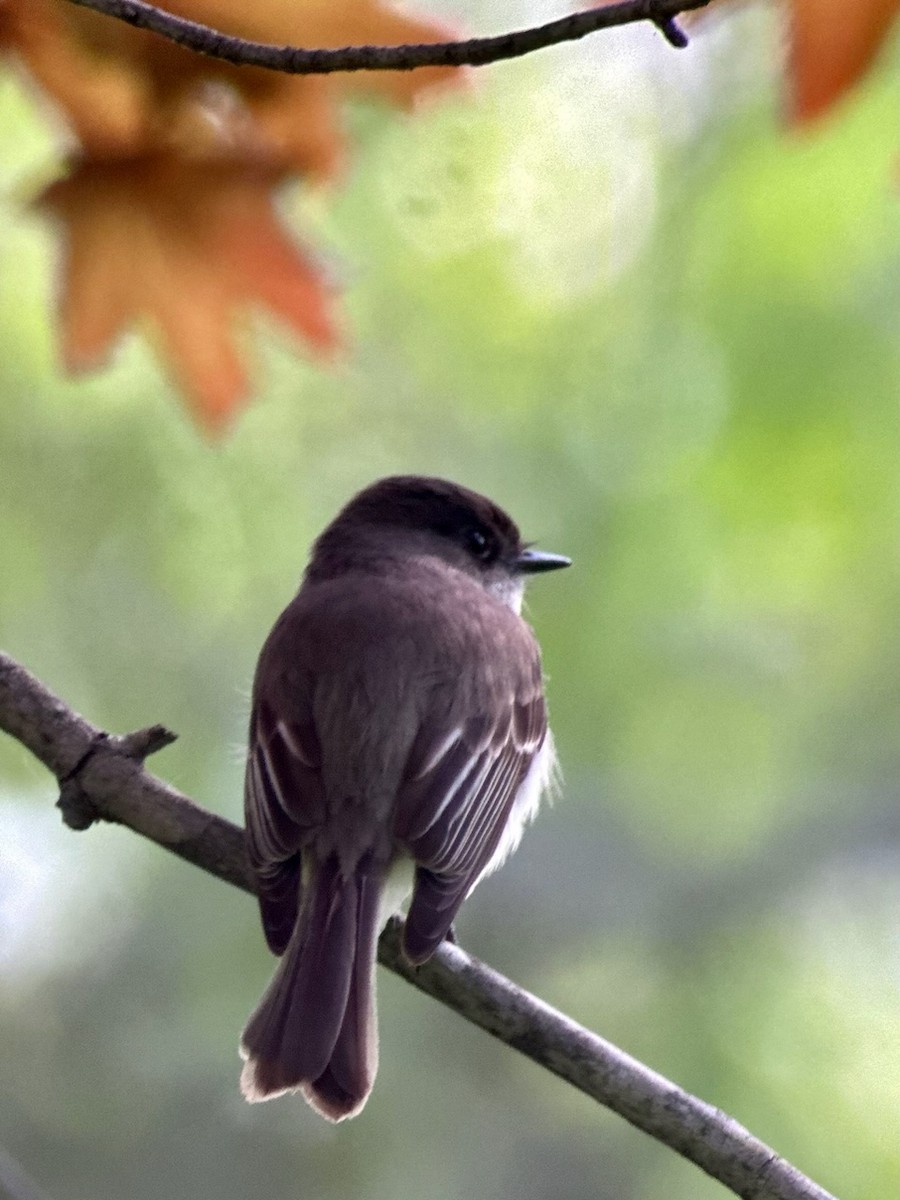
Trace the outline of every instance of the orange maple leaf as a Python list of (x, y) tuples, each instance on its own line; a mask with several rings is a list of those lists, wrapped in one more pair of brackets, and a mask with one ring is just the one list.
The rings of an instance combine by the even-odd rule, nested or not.
[(331, 293), (320, 272), (280, 228), (272, 204), (272, 190), (279, 178), (272, 168), (243, 161), (190, 163), (171, 155), (103, 163), (80, 161), (67, 178), (52, 184), (37, 201), (63, 224), (64, 261), (60, 308), (64, 362), (73, 371), (96, 367), (108, 354), (125, 329), (144, 317), (200, 420), (210, 432), (219, 432), (248, 391), (248, 381), (235, 346), (235, 319), (253, 303), (267, 307), (322, 352), (332, 351), (338, 341), (331, 312)]
[[(408, 108), (425, 91), (463, 78), (458, 68), (440, 67), (411, 72), (365, 72), (328, 76), (295, 76), (249, 67), (239, 67), (197, 54), (163, 38), (61, 0), (7, 0), (3, 10), (5, 40), (43, 90), (56, 101), (87, 157), (131, 157), (173, 148), (192, 157), (221, 152), (233, 154), (244, 148), (310, 176), (327, 177), (341, 164), (345, 149), (337, 107), (345, 94), (361, 90), (381, 95)], [(232, 0), (170, 0), (168, 11), (251, 40), (332, 47), (355, 43), (433, 42), (449, 36), (445, 29), (399, 14), (370, 0), (267, 0), (252, 6), (239, 6)]]
[[(194, 53), (157, 36), (61, 0), (0, 0), (0, 47), (17, 59), (64, 117), (81, 148), (71, 176), (47, 189), (39, 203), (63, 224), (64, 258), (60, 313), (63, 359), (71, 371), (94, 366), (108, 353), (124, 329), (144, 317), (173, 372), (208, 429), (220, 428), (249, 388), (235, 343), (235, 317), (253, 303), (269, 307), (318, 349), (331, 350), (336, 342), (330, 291), (315, 267), (278, 225), (271, 191), (291, 174), (319, 180), (333, 176), (347, 154), (338, 105), (346, 94), (363, 89), (408, 108), (424, 91), (462, 78), (458, 68), (308, 77), (234, 66)], [(446, 30), (381, 6), (378, 0), (265, 0), (250, 6), (233, 0), (169, 0), (171, 12), (251, 40), (328, 47), (357, 43), (443, 41)]]
[(807, 122), (825, 113), (864, 74), (876, 55), (900, 9), (900, 0), (791, 0), (790, 12), (789, 75), (790, 85), (789, 118), (798, 123)]

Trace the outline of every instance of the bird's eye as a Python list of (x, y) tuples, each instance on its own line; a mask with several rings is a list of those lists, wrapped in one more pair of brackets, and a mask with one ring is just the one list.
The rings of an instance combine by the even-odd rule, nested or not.
[(494, 555), (494, 547), (492, 539), (481, 529), (477, 527), (472, 527), (464, 531), (464, 539), (466, 547), (473, 556), (481, 560), (490, 560)]

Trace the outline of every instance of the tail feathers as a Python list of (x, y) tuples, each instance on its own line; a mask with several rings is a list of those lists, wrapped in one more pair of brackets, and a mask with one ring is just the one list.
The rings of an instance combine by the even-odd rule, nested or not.
[(359, 1113), (370, 1093), (377, 1067), (377, 1031), (375, 1026), (374, 971), (378, 926), (378, 905), (381, 877), (365, 859), (348, 879), (342, 876), (335, 859), (320, 865), (307, 896), (308, 909), (301, 918), (267, 992), (243, 1033), (241, 1052), (246, 1061), (241, 1080), (242, 1091), (249, 1101), (261, 1101), (289, 1091), (301, 1090), (310, 1104), (329, 1120), (337, 1121)]
[(359, 899), (359, 915), (354, 966), (343, 1021), (327, 1067), (317, 1078), (303, 1087), (303, 1094), (311, 1105), (324, 1116), (335, 1121), (356, 1115), (363, 1107), (372, 1088), (377, 1069), (378, 1049), (374, 990), (374, 973), (378, 928), (378, 888), (370, 878), (362, 882)]

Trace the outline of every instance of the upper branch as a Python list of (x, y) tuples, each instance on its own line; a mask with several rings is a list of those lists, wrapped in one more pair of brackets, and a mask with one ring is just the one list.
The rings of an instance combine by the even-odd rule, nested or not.
[(237, 65), (247, 65), (293, 74), (323, 74), (367, 70), (408, 70), (428, 66), (481, 66), (498, 61), (523, 56), (543, 47), (580, 39), (599, 30), (643, 21), (654, 23), (674, 47), (686, 47), (688, 39), (675, 21), (680, 13), (706, 7), (712, 0), (625, 0), (572, 14), (540, 26), (494, 36), (449, 42), (392, 46), (351, 46), (335, 49), (308, 49), (249, 41), (176, 16), (141, 0), (70, 0), (76, 4), (120, 20), (135, 27), (154, 32), (189, 49)]
[[(691, 1161), (745, 1200), (835, 1200), (831, 1196), (727, 1115), (684, 1090), (446, 941), (423, 967), (413, 968), (402, 956), (402, 923), (396, 918), (389, 923), (379, 942), (380, 963), (513, 1047)], [(67, 706), (16, 662), (0, 651), (0, 727), (27, 747), (57, 778), (62, 789), (59, 802), (65, 821), (80, 829), (98, 818), (126, 825), (210, 873), (251, 893), (253, 889), (240, 828), (203, 809), (143, 769), (143, 758), (173, 739), (160, 725), (119, 738), (99, 730)]]

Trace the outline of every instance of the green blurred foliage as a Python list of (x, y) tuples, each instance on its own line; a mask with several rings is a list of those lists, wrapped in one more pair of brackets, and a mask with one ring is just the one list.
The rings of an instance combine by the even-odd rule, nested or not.
[[(162, 720), (182, 735), (153, 767), (210, 808), (238, 817), (247, 690), (260, 641), (299, 579), (309, 541), (353, 490), (388, 471), (444, 473), (497, 497), (541, 544), (573, 555), (575, 570), (534, 585), (529, 610), (542, 642), (566, 788), (501, 875), (483, 886), (461, 920), (462, 942), (538, 993), (736, 1117), (840, 1196), (881, 1200), (900, 1189), (900, 970), (897, 779), (900, 774), (900, 284), (895, 61), (890, 61), (825, 125), (799, 137), (777, 128), (771, 18), (749, 11), (713, 25), (679, 56), (648, 28), (607, 35), (484, 72), (473, 95), (405, 120), (373, 108), (352, 112), (358, 152), (353, 174), (334, 196), (285, 195), (299, 234), (317, 241), (344, 276), (348, 351), (336, 370), (319, 370), (274, 326), (254, 322), (260, 398), (221, 447), (203, 442), (142, 342), (131, 339), (106, 372), (75, 382), (59, 378), (52, 340), (54, 238), (22, 205), (59, 162), (47, 124), (15, 80), (0, 82), (0, 547), (0, 636), (5, 647), (95, 722), (119, 731)], [(290, 1099), (251, 1109), (237, 1095), (237, 1036), (271, 969), (251, 902), (119, 829), (75, 835), (58, 825), (47, 775), (7, 738), (0, 746), (0, 1139), (55, 1200), (266, 1197), (589, 1197), (593, 1200), (700, 1200), (726, 1194), (697, 1171), (391, 977), (380, 975), (382, 1069), (372, 1101), (360, 1120), (334, 1131)]]

